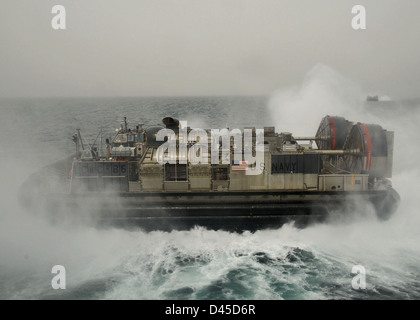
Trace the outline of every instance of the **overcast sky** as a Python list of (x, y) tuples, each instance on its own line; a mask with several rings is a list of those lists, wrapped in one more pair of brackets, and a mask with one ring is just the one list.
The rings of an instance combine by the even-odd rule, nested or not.
[[(355, 81), (365, 90), (373, 93), (377, 92), (398, 98), (419, 96), (420, 80), (420, 0), (372, 0), (368, 1), (326, 0), (83, 0), (1, 0), (0, 23), (0, 96), (105, 96), (267, 94), (285, 86), (298, 85), (309, 70), (319, 63), (327, 65), (344, 76)], [(356, 31), (351, 28), (352, 7), (357, 4), (365, 5), (367, 12), (367, 30)], [(67, 30), (52, 30), (52, 8), (56, 3), (66, 7)]]

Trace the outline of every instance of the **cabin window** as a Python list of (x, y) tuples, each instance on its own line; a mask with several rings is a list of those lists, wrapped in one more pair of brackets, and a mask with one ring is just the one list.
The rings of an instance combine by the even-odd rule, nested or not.
[(187, 181), (187, 165), (185, 164), (165, 164), (165, 181)]
[(125, 134), (119, 134), (115, 137), (114, 142), (115, 143), (127, 143), (127, 135)]

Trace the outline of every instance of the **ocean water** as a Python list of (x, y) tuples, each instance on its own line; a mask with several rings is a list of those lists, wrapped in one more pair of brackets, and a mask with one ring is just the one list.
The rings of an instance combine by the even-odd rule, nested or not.
[[(418, 201), (420, 144), (416, 141), (419, 136), (420, 100), (364, 103), (353, 91), (339, 93), (313, 81), (299, 89), (291, 88), (274, 92), (272, 96), (250, 97), (45, 98), (0, 100), (0, 146), (1, 150), (0, 209), (0, 299), (278, 299), (420, 299), (420, 216)], [(299, 229), (290, 223), (278, 229), (239, 234), (198, 228), (187, 231), (159, 232), (146, 233), (141, 230), (97, 229), (82, 225), (52, 225), (47, 221), (26, 211), (19, 205), (18, 190), (30, 174), (74, 151), (71, 135), (79, 128), (87, 142), (93, 142), (101, 127), (111, 136), (125, 115), (133, 126), (138, 123), (159, 123), (164, 116), (173, 116), (188, 123), (192, 127), (212, 128), (254, 126), (276, 126), (277, 131), (289, 131), (301, 135), (313, 135), (322, 117), (327, 114), (345, 116), (350, 120), (377, 123), (395, 132), (394, 175), (392, 181), (402, 200), (397, 213), (387, 222), (379, 222), (369, 208), (362, 207), (356, 212), (346, 213), (345, 218)], [(66, 269), (66, 290), (52, 290), (53, 265), (63, 265)], [(366, 269), (366, 290), (352, 289), (352, 267), (360, 264)]]

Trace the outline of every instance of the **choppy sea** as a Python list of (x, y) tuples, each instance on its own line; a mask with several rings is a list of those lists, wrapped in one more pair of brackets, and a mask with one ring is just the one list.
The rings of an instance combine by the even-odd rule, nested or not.
[[(331, 99), (310, 99), (312, 94), (292, 91), (275, 93), (271, 96), (215, 97), (43, 98), (13, 98), (0, 100), (0, 299), (280, 299), (420, 299), (420, 217), (418, 195), (420, 176), (420, 145), (419, 141), (420, 100), (366, 102), (335, 96)], [(79, 128), (86, 140), (93, 142), (101, 127), (111, 135), (125, 115), (133, 126), (138, 123), (159, 123), (164, 116), (171, 116), (187, 121), (191, 127), (212, 128), (255, 126), (276, 126), (276, 131), (287, 131), (302, 135), (314, 135), (322, 117), (327, 114), (346, 116), (349, 120), (381, 124), (386, 129), (395, 131), (395, 144), (393, 185), (402, 197), (400, 208), (389, 221), (381, 222), (367, 209), (351, 213), (344, 219), (309, 226), (301, 230), (290, 223), (278, 229), (239, 234), (198, 228), (187, 231), (155, 232), (146, 233), (141, 230), (97, 229), (86, 226), (52, 225), (26, 211), (19, 205), (18, 190), (28, 176), (49, 163), (59, 160), (75, 150), (71, 137)], [(52, 290), (53, 265), (63, 265), (66, 270), (66, 290)], [(366, 289), (352, 288), (352, 267), (362, 265), (366, 272)]]

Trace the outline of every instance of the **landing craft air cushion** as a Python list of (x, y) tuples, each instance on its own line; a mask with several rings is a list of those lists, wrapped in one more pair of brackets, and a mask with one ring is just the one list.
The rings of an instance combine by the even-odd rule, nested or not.
[[(216, 143), (209, 129), (203, 130), (207, 135), (199, 141), (190, 137), (194, 131), (190, 127), (182, 128), (178, 120), (171, 117), (164, 118), (161, 125), (128, 127), (126, 118), (113, 139), (106, 139), (106, 151), (102, 152), (93, 146), (88, 148), (84, 145), (79, 131), (73, 137), (76, 147), (76, 153), (63, 160), (48, 166), (41, 172), (34, 174), (22, 190), (22, 201), (33, 208), (42, 203), (41, 210), (46, 211), (57, 221), (76, 216), (96, 223), (129, 227), (138, 226), (147, 230), (179, 230), (202, 226), (207, 228), (244, 231), (278, 227), (289, 221), (294, 221), (299, 225), (322, 221), (332, 214), (350, 214), (362, 202), (372, 207), (380, 219), (387, 220), (398, 207), (399, 196), (391, 184), (393, 149), (393, 132), (385, 130), (379, 125), (352, 122), (338, 116), (327, 116), (322, 119), (315, 137), (299, 137), (287, 132), (276, 133), (274, 127), (266, 127), (262, 130), (248, 127), (249, 141), (244, 137), (235, 137), (231, 130), (225, 145), (220, 138), (220, 146), (214, 155), (215, 145), (219, 146), (219, 136)], [(166, 135), (165, 139), (158, 139), (163, 129), (171, 130), (174, 135)], [(260, 152), (262, 162), (245, 161)], [(164, 147), (169, 141), (174, 142), (175, 153)], [(199, 161), (191, 161), (191, 154), (198, 155)]]

